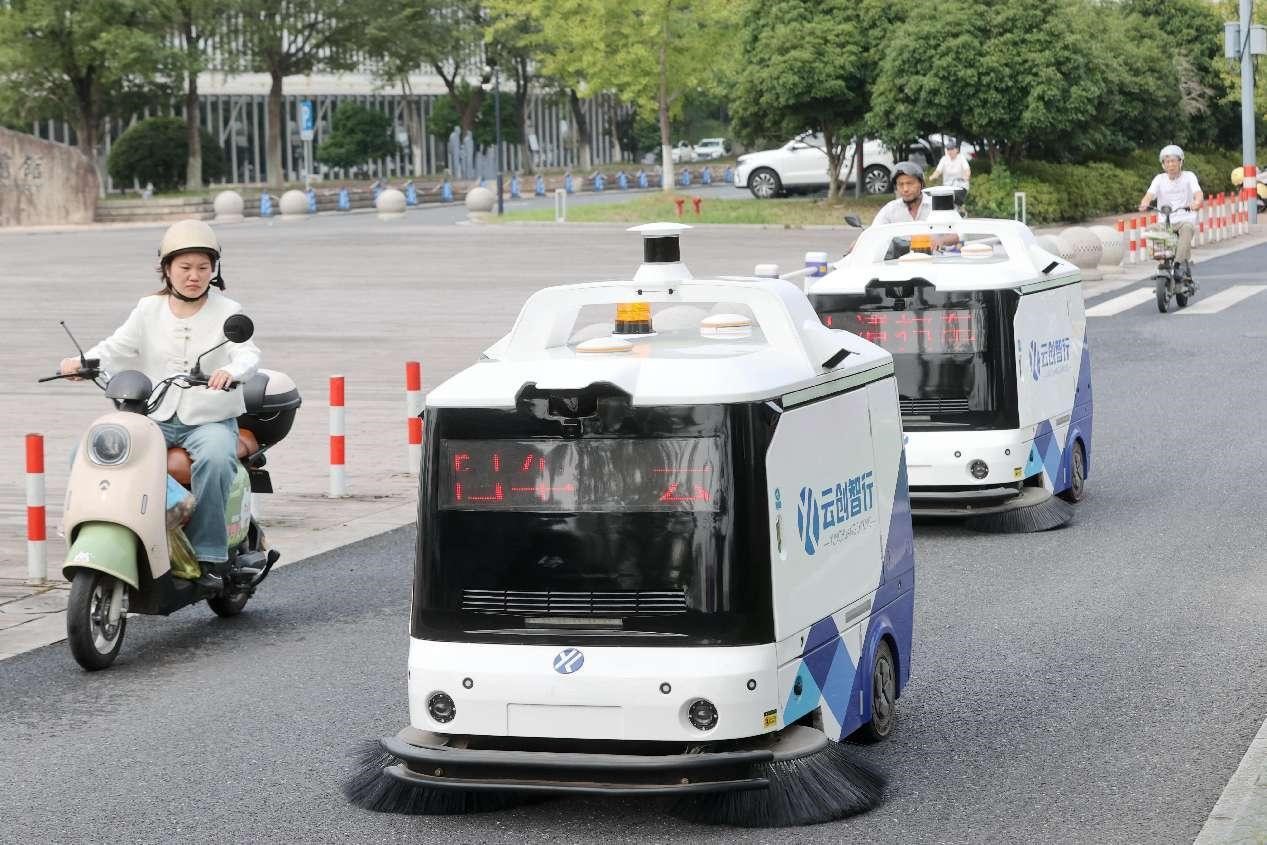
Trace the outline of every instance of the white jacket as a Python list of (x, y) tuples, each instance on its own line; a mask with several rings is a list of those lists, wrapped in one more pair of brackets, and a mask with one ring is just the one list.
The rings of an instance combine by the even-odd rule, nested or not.
[[(242, 310), (240, 305), (212, 288), (201, 309), (191, 318), (178, 318), (169, 308), (167, 295), (156, 294), (141, 298), (121, 327), (85, 353), (86, 357), (101, 359), (101, 369), (113, 374), (130, 369), (142, 371), (155, 384), (167, 376), (190, 371), (199, 355), (224, 340), (223, 323), (227, 317)], [(180, 389), (173, 386), (150, 417), (161, 422), (177, 415), (184, 424), (195, 425), (234, 418), (246, 411), (241, 387), (226, 391), (214, 391), (202, 386)], [(242, 344), (228, 343), (202, 358), (200, 370), (208, 376), (219, 368), (225, 370), (237, 381), (246, 380), (258, 370), (259, 350), (250, 340)]]

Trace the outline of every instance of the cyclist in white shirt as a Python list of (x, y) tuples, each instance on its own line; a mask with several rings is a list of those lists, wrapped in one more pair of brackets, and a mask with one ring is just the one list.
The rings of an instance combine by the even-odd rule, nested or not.
[(1146, 211), (1155, 201), (1158, 208), (1169, 206), (1172, 210), (1170, 219), (1178, 235), (1179, 240), (1176, 258), (1182, 268), (1185, 278), (1191, 281), (1191, 246), (1195, 230), (1196, 212), (1203, 205), (1203, 195), (1196, 175), (1190, 171), (1183, 170), (1184, 152), (1179, 146), (1171, 144), (1161, 150), (1159, 156), (1164, 172), (1155, 177), (1139, 205), (1139, 211)]
[(956, 206), (963, 206), (971, 176), (971, 169), (967, 159), (961, 155), (958, 140), (947, 140), (944, 153), (933, 172), (929, 176), (930, 181), (939, 178), (944, 186), (956, 188), (955, 202)]

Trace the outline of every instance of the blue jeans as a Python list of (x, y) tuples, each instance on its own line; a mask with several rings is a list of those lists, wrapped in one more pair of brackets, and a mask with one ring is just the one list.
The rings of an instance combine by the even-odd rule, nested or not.
[(224, 562), (228, 558), (226, 511), (230, 488), (238, 467), (237, 453), (238, 427), (235, 418), (192, 426), (183, 423), (176, 416), (166, 421), (157, 422), (169, 446), (181, 446), (188, 452), (192, 461), (192, 492), (196, 499), (195, 512), (185, 528), (185, 532), (199, 560), (210, 563)]

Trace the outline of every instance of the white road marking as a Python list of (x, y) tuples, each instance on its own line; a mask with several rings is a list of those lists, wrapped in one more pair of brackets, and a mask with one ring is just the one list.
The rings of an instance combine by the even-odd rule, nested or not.
[(1267, 795), (1267, 724), (1265, 720), (1237, 769), (1229, 781), (1193, 845), (1210, 845), (1233, 842), (1256, 842), (1262, 830), (1261, 823), (1267, 813), (1263, 809)]
[(1267, 286), (1257, 285), (1235, 285), (1220, 292), (1204, 300), (1200, 300), (1194, 305), (1178, 311), (1179, 315), (1200, 315), (1217, 313), (1266, 289)]
[(1103, 317), (1112, 316), (1135, 307), (1143, 303), (1154, 299), (1154, 289), (1150, 287), (1138, 288), (1127, 293), (1113, 298), (1087, 309), (1085, 313), (1087, 317)]

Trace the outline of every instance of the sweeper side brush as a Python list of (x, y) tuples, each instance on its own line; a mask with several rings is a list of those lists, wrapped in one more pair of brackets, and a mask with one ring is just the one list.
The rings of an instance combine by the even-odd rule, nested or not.
[(834, 821), (869, 811), (881, 804), (886, 783), (884, 776), (857, 757), (844, 745), (829, 740), (819, 731), (802, 728), (788, 731), (787, 740), (775, 748), (775, 760), (755, 766), (753, 775), (770, 780), (768, 789), (688, 795), (678, 800), (672, 811), (674, 815), (697, 823), (755, 828), (771, 828), (811, 825)]
[(1031, 504), (991, 513), (984, 513), (973, 516), (964, 521), (964, 526), (972, 530), (987, 533), (1029, 533), (1045, 531), (1062, 527), (1072, 520), (1074, 513), (1074, 507), (1058, 497), (1048, 495), (1044, 500)]
[(350, 803), (369, 811), (410, 815), (458, 815), (491, 812), (510, 808), (534, 801), (534, 797), (512, 792), (496, 791), (471, 791), (430, 788), (402, 781), (388, 774), (384, 769), (401, 763), (398, 758), (384, 750), (379, 740), (368, 740), (361, 743), (356, 752), (353, 774), (343, 783), (343, 793)]

